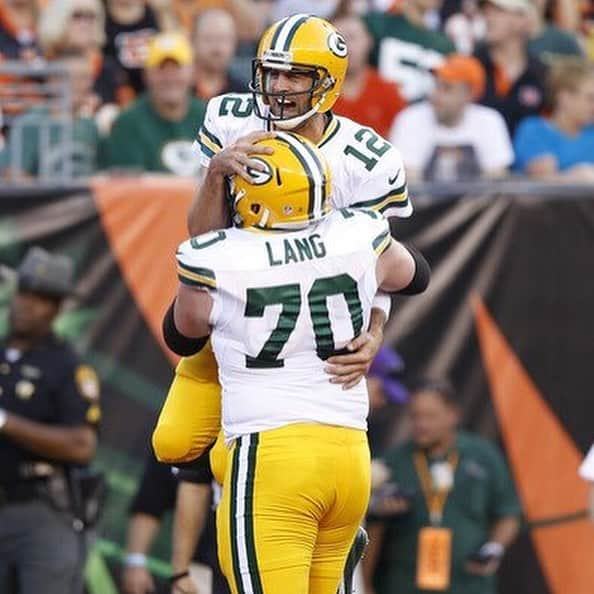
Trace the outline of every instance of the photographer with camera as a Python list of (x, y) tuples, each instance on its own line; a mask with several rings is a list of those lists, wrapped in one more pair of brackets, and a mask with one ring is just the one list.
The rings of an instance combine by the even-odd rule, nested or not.
[(89, 472), (87, 466), (95, 454), (97, 443), (97, 425), (101, 415), (99, 404), (100, 388), (94, 369), (82, 363), (71, 347), (53, 334), (52, 326), (65, 298), (73, 293), (73, 264), (68, 258), (52, 255), (35, 246), (29, 250), (17, 273), (18, 288), (10, 304), (8, 336), (0, 343), (0, 591), (4, 594), (79, 594), (82, 590), (82, 577), (86, 554), (86, 529), (96, 518), (100, 500), (101, 479)]
[(367, 594), (421, 594), (428, 591), (461, 594), (496, 594), (495, 575), (505, 551), (518, 534), (520, 510), (512, 482), (501, 453), (488, 441), (478, 436), (458, 430), (459, 413), (453, 388), (445, 381), (425, 381), (411, 390), (409, 404), (412, 439), (386, 453), (377, 475), (384, 474), (383, 484), (375, 489), (370, 505), (368, 530), (370, 537), (370, 546), (363, 564)]

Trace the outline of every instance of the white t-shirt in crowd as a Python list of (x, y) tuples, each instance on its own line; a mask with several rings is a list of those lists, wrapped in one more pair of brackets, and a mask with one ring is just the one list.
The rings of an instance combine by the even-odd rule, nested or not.
[(590, 449), (586, 457), (582, 463), (579, 469), (579, 473), (580, 477), (590, 482), (594, 482), (594, 444)]
[(421, 172), (424, 178), (439, 181), (451, 181), (476, 177), (487, 171), (510, 167), (513, 161), (513, 149), (505, 123), (501, 115), (494, 109), (476, 104), (470, 104), (466, 107), (462, 120), (454, 127), (446, 127), (437, 122), (432, 106), (427, 100), (404, 109), (397, 117), (390, 133), (390, 141), (399, 149), (406, 167)]

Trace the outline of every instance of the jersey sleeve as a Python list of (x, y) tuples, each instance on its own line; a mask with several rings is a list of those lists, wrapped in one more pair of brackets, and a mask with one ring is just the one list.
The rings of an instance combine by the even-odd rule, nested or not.
[(378, 212), (372, 209), (365, 208), (361, 209), (347, 208), (349, 209), (342, 209), (343, 216), (349, 217), (351, 228), (349, 236), (357, 239), (357, 249), (365, 253), (373, 253), (375, 260), (389, 247), (391, 240), (390, 228), (388, 220)]
[(364, 168), (351, 185), (352, 197), (351, 208), (368, 208), (380, 213), (387, 217), (394, 216), (406, 218), (412, 214), (412, 204), (409, 198), (404, 165), (399, 151), (387, 142), (384, 146), (389, 147), (377, 160), (373, 168), (369, 172)]
[(205, 250), (208, 246), (209, 236), (213, 234), (209, 233), (186, 241), (181, 244), (176, 251), (177, 273), (179, 281), (183, 284), (192, 288), (210, 291), (216, 290), (217, 286), (216, 279), (216, 274), (213, 265), (212, 259)]
[(224, 146), (225, 136), (221, 125), (223, 120), (218, 117), (220, 109), (221, 97), (217, 96), (209, 100), (206, 109), (206, 113), (202, 124), (199, 129), (193, 148), (198, 157), (202, 166), (208, 167), (211, 159), (214, 155), (222, 150)]

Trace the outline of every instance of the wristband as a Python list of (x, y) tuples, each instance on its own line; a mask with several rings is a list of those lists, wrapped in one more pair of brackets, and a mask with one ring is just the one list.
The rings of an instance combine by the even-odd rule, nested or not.
[(147, 559), (145, 555), (141, 553), (130, 553), (126, 555), (124, 562), (126, 566), (131, 567), (146, 567), (147, 563)]
[(169, 577), (169, 581), (172, 585), (173, 584), (179, 580), (190, 575), (189, 569), (172, 575), (172, 576)]
[(372, 303), (372, 308), (376, 308), (382, 310), (386, 316), (386, 320), (390, 319), (391, 307), (391, 300), (390, 296), (382, 292), (378, 292), (374, 297)]
[(7, 420), (7, 412), (2, 408), (0, 408), (0, 432), (1, 432), (5, 425)]

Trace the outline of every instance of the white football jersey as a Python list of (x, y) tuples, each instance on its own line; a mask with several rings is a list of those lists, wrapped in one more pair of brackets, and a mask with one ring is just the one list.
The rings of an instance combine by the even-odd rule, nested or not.
[(212, 232), (184, 242), (177, 251), (178, 273), (181, 283), (210, 292), (213, 299), (211, 341), (218, 365), (223, 394), (222, 422), (226, 439), (300, 422), (325, 424), (365, 429), (368, 410), (368, 398), (365, 381), (346, 391), (331, 382), (324, 368), (326, 359), (345, 348), (346, 344), (368, 326), (372, 301), (377, 291), (376, 262), (379, 255), (389, 246), (391, 239), (387, 220), (375, 211), (343, 209), (333, 212), (320, 222), (298, 231), (278, 232), (233, 228)]
[[(318, 146), (330, 165), (332, 186), (331, 205), (335, 208), (353, 207), (358, 208), (370, 208), (388, 216), (409, 217), (412, 213), (412, 205), (408, 195), (405, 172), (401, 156), (395, 147), (371, 129), (344, 117), (330, 114), (330, 119)], [(194, 146), (203, 166), (208, 166), (213, 155), (251, 132), (267, 129), (268, 122), (258, 117), (253, 108), (252, 94), (226, 94), (212, 98), (208, 103), (205, 118)]]

